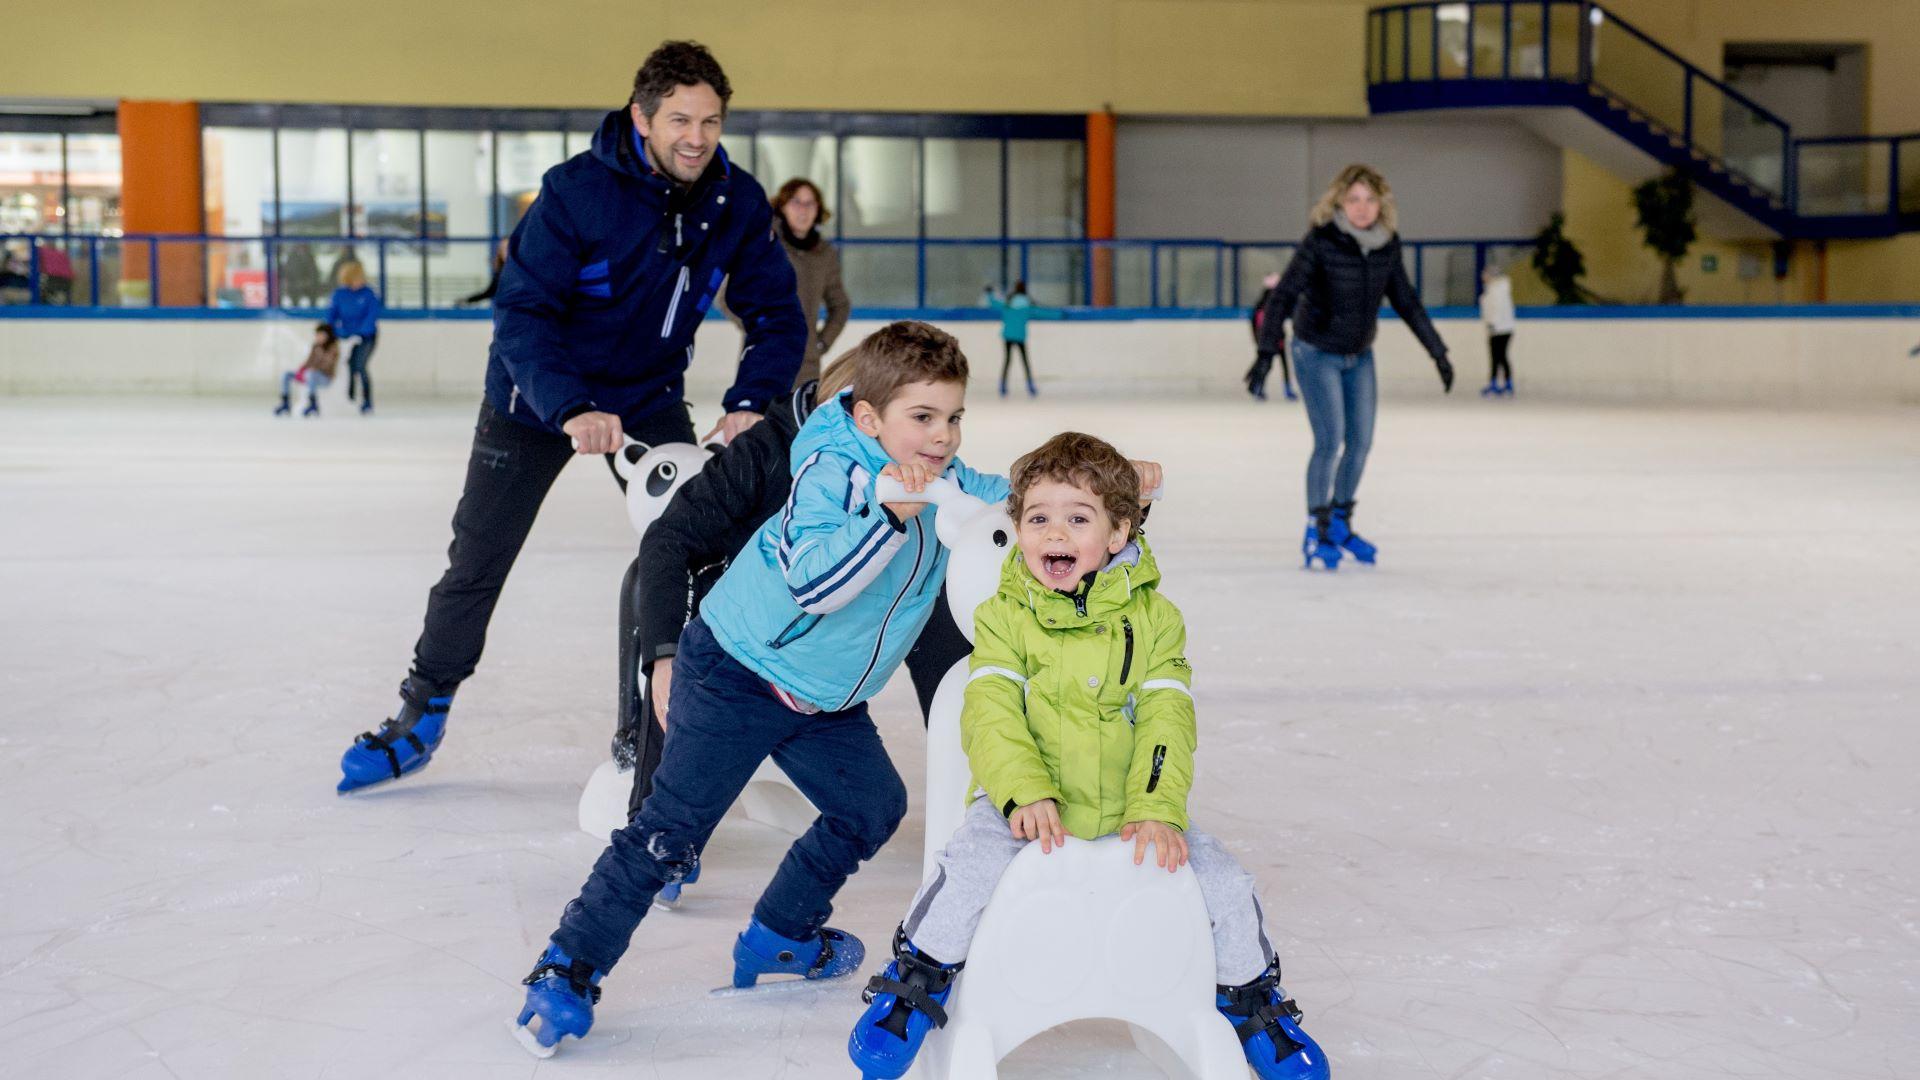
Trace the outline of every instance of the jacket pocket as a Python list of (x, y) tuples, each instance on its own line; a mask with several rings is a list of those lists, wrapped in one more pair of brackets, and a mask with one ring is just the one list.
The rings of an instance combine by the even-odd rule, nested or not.
[(1145, 790), (1148, 794), (1155, 791), (1160, 779), (1167, 751), (1167, 745), (1159, 744), (1154, 747), (1152, 754), (1150, 775)]
[(804, 613), (797, 616), (778, 634), (766, 642), (768, 647), (777, 650), (782, 649), (796, 642), (808, 634), (818, 625), (823, 616)]

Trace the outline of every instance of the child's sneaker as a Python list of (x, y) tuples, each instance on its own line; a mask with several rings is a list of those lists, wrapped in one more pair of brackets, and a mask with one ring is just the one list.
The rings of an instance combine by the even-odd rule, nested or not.
[(562, 1037), (583, 1038), (593, 1023), (592, 1009), (602, 995), (598, 985), (603, 975), (585, 962), (571, 959), (557, 946), (550, 942), (531, 973), (522, 981), (528, 988), (525, 1004), (514, 1025), (514, 1035), (528, 1051), (541, 1058), (552, 1057)]
[(952, 993), (954, 976), (964, 967), (964, 963), (942, 964), (924, 955), (906, 939), (903, 928), (896, 931), (893, 945), (895, 957), (880, 974), (871, 979), (861, 998), (870, 1005), (850, 1033), (847, 1052), (866, 1080), (896, 1080), (906, 1074), (930, 1030), (945, 1026), (948, 1018), (944, 1008)]
[(1298, 1026), (1302, 1013), (1291, 999), (1286, 999), (1279, 983), (1279, 969), (1276, 961), (1260, 977), (1239, 986), (1217, 986), (1216, 1007), (1235, 1027), (1248, 1061), (1259, 1080), (1329, 1080), (1330, 1067), (1320, 1046)]
[(785, 938), (751, 918), (747, 928), (737, 938), (733, 950), (734, 965), (733, 988), (740, 989), (754, 987), (760, 976), (770, 974), (796, 974), (809, 981), (836, 978), (856, 970), (865, 958), (864, 946), (856, 936), (830, 927), (821, 928), (809, 941)]

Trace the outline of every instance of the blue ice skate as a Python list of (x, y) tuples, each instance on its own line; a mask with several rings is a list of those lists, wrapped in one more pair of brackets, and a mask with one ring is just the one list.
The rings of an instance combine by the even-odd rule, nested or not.
[(1342, 549), (1330, 536), (1331, 524), (1327, 508), (1317, 508), (1310, 513), (1302, 544), (1303, 568), (1311, 569), (1316, 559), (1321, 561), (1325, 569), (1332, 571), (1337, 570), (1342, 556)]
[(1261, 976), (1241, 986), (1217, 986), (1216, 1007), (1235, 1027), (1248, 1061), (1259, 1080), (1328, 1080), (1331, 1071), (1323, 1050), (1298, 1026), (1302, 1013), (1291, 999), (1286, 999), (1280, 984), (1277, 960)]
[(344, 794), (401, 777), (419, 770), (427, 764), (444, 736), (451, 696), (430, 697), (424, 710), (405, 699), (398, 715), (384, 722), (378, 732), (362, 733), (340, 759), (342, 778), (337, 786), (337, 793)]
[(563, 1037), (583, 1038), (592, 1027), (592, 1007), (600, 1001), (602, 973), (584, 961), (573, 960), (551, 941), (523, 983), (528, 987), (525, 1004), (512, 1027), (515, 1037), (529, 1052), (540, 1058), (552, 1057)]
[(699, 865), (697, 861), (690, 872), (682, 879), (669, 882), (656, 893), (654, 903), (669, 910), (678, 908), (681, 900), (683, 887), (697, 882), (699, 877)]
[(1330, 511), (1328, 537), (1330, 542), (1343, 548), (1362, 564), (1372, 565), (1376, 562), (1377, 548), (1351, 530), (1351, 517), (1355, 504), (1351, 502), (1333, 504)]
[[(855, 935), (825, 926), (807, 941), (783, 937), (752, 918), (747, 928), (737, 938), (733, 950), (735, 966), (731, 988), (724, 988), (716, 993), (741, 992), (794, 983), (798, 984), (837, 978), (855, 971), (865, 958), (864, 944)], [(802, 976), (800, 980), (783, 980), (763, 988), (757, 986), (760, 975), (789, 974)]]
[(930, 1029), (944, 1027), (948, 1019), (944, 1007), (952, 993), (954, 977), (965, 963), (941, 964), (925, 956), (907, 940), (902, 927), (894, 936), (894, 958), (880, 974), (872, 977), (861, 998), (870, 1005), (850, 1033), (847, 1052), (865, 1080), (897, 1080), (908, 1072)]

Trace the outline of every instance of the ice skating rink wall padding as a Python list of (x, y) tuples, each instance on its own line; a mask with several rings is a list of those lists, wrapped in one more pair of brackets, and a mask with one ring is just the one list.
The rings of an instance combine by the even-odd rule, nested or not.
[[(1920, 319), (1875, 315), (1802, 317), (1624, 316), (1568, 317), (1556, 311), (1551, 318), (1522, 319), (1512, 350), (1517, 385), (1530, 398), (1589, 402), (1807, 405), (1920, 404), (1920, 359), (1908, 354), (1920, 340)], [(279, 372), (299, 365), (311, 335), (310, 319), (137, 318), (0, 319), (0, 394), (186, 394), (273, 397)], [(1086, 396), (1235, 394), (1252, 353), (1248, 325), (1239, 319), (1139, 319), (1044, 322), (1032, 327), (1032, 356), (1041, 391)], [(491, 328), (486, 319), (397, 319), (384, 323), (372, 369), (379, 400), (478, 399)], [(1402, 323), (1385, 317), (1376, 348), (1383, 397), (1436, 394), (1433, 368)], [(712, 403), (725, 388), (741, 343), (733, 326), (714, 318), (701, 331), (688, 389), (696, 402)], [(1436, 319), (1460, 375), (1454, 393), (1474, 393), (1485, 382), (1487, 350), (1483, 326), (1470, 318)], [(975, 390), (992, 392), (1002, 362), (997, 322), (951, 322), (974, 365)], [(855, 320), (839, 342), (844, 348), (880, 323)]]

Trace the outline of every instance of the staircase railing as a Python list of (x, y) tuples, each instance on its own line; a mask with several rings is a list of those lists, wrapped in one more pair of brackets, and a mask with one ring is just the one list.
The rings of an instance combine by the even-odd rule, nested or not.
[(1718, 170), (1776, 212), (1813, 218), (1886, 217), (1890, 229), (1920, 213), (1920, 134), (1796, 139), (1787, 121), (1593, 0), (1425, 0), (1373, 8), (1368, 15), (1367, 74), (1369, 85), (1513, 82), (1587, 87), (1667, 138), (1674, 158), (1684, 154)]

